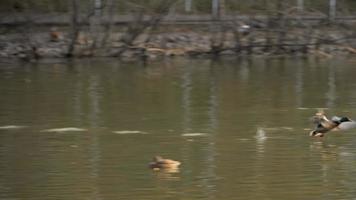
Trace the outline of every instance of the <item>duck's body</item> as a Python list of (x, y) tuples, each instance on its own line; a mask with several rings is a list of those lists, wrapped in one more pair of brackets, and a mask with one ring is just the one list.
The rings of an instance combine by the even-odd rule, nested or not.
[(310, 136), (323, 137), (325, 133), (326, 133), (332, 129), (329, 129), (324, 127), (320, 124), (318, 124), (316, 128), (315, 130), (314, 128), (314, 130), (310, 132)]
[(169, 159), (165, 159), (160, 156), (155, 156), (153, 159), (153, 161), (149, 163), (149, 166), (150, 168), (155, 170), (166, 169), (178, 168), (178, 167), (181, 163), (181, 162)]
[(315, 130), (314, 130), (310, 132), (310, 136), (312, 136), (323, 137), (325, 133), (330, 132), (328, 131), (342, 130), (346, 130), (354, 128), (356, 128), (356, 122), (352, 120), (347, 117), (341, 117), (333, 116), (331, 120), (326, 117), (324, 113), (319, 112), (313, 117), (314, 121), (314, 123), (318, 126), (316, 126)]
[(356, 121), (354, 121), (350, 119), (347, 117), (333, 117), (332, 120), (337, 122), (338, 124), (338, 126), (334, 129), (339, 130), (347, 130), (351, 129), (356, 128)]

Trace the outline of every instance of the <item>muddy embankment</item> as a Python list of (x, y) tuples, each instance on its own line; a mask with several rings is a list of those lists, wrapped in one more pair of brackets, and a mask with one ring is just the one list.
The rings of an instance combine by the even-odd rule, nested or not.
[[(0, 58), (10, 58), (28, 60), (32, 61), (44, 58), (87, 57), (117, 57), (124, 60), (143, 59), (158, 59), (163, 57), (180, 56), (230, 56), (261, 55), (265, 56), (278, 55), (306, 55), (315, 54), (321, 56), (332, 57), (336, 55), (356, 54), (356, 25), (351, 23), (341, 24), (320, 23), (308, 25), (292, 22), (278, 21), (274, 23), (270, 21), (257, 23), (253, 21), (235, 22), (215, 22), (209, 25), (200, 26), (172, 25), (162, 25), (158, 28), (134, 29), (127, 27), (118, 28), (114, 26), (109, 28), (101, 27), (95, 31), (88, 27), (81, 27), (78, 33), (74, 38), (70, 28), (63, 26), (59, 27), (47, 26), (39, 28), (33, 27), (29, 28), (23, 27), (2, 27), (0, 38)], [(71, 43), (74, 48), (70, 55), (68, 53)]]

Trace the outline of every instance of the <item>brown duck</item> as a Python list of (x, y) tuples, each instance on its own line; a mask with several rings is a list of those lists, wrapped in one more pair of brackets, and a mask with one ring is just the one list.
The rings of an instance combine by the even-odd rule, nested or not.
[(169, 169), (178, 168), (178, 167), (181, 163), (181, 162), (169, 159), (162, 158), (161, 156), (155, 156), (152, 161), (152, 162), (149, 163), (149, 167), (152, 169), (156, 170), (165, 169)]

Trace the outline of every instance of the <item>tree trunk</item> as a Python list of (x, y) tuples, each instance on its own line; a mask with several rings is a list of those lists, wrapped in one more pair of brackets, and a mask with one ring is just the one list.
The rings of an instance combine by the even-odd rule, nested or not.
[(329, 19), (330, 21), (334, 21), (336, 16), (336, 1), (338, 0), (329, 0)]
[(95, 12), (94, 13), (95, 16), (100, 16), (102, 12), (102, 0), (95, 0), (94, 5)]
[(72, 57), (75, 49), (75, 44), (77, 40), (79, 33), (79, 24), (78, 19), (79, 11), (78, 0), (71, 0), (70, 5), (71, 6), (70, 9), (72, 13), (71, 14), (71, 25), (70, 42), (68, 47), (67, 56), (68, 57)]
[[(277, 37), (277, 44), (284, 44), (285, 39), (287, 34), (287, 30), (285, 16), (284, 8), (284, 4), (283, 0), (278, 0), (277, 7), (277, 16), (279, 33)], [(282, 53), (284, 51), (284, 47), (281, 45), (278, 50), (280, 52), (278, 53)]]
[(223, 18), (225, 14), (225, 0), (219, 0), (219, 18)]
[(303, 12), (304, 10), (304, 0), (297, 0), (297, 8), (299, 12)]
[(104, 24), (103, 39), (102, 37), (101, 46), (104, 47), (105, 47), (109, 38), (110, 38), (112, 26), (113, 24), (113, 18), (114, 10), (116, 7), (116, 3), (115, 5), (114, 0), (107, 0), (107, 4), (106, 2), (108, 9), (107, 8), (108, 15), (108, 19), (107, 23)]
[(93, 41), (93, 42), (90, 49), (91, 53), (92, 54), (95, 49), (99, 47), (102, 43), (102, 33), (103, 31), (101, 25), (102, 7), (102, 0), (95, 0), (94, 5), (94, 16), (91, 18), (90, 23), (90, 29)]
[(212, 0), (212, 15), (213, 19), (218, 19), (219, 17), (219, 0)]
[(189, 13), (190, 11), (191, 13), (192, 7), (192, 0), (185, 0), (185, 12)]

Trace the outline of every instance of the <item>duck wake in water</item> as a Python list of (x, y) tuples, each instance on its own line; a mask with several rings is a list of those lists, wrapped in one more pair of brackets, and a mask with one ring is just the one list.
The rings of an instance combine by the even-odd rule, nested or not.
[(59, 128), (49, 129), (43, 130), (40, 132), (56, 132), (60, 133), (61, 132), (80, 132), (87, 131), (87, 129), (72, 127), (67, 127), (63, 128)]
[(0, 126), (0, 130), (4, 130), (17, 129), (21, 129), (26, 127), (26, 126), (12, 125), (7, 125), (5, 126)]

